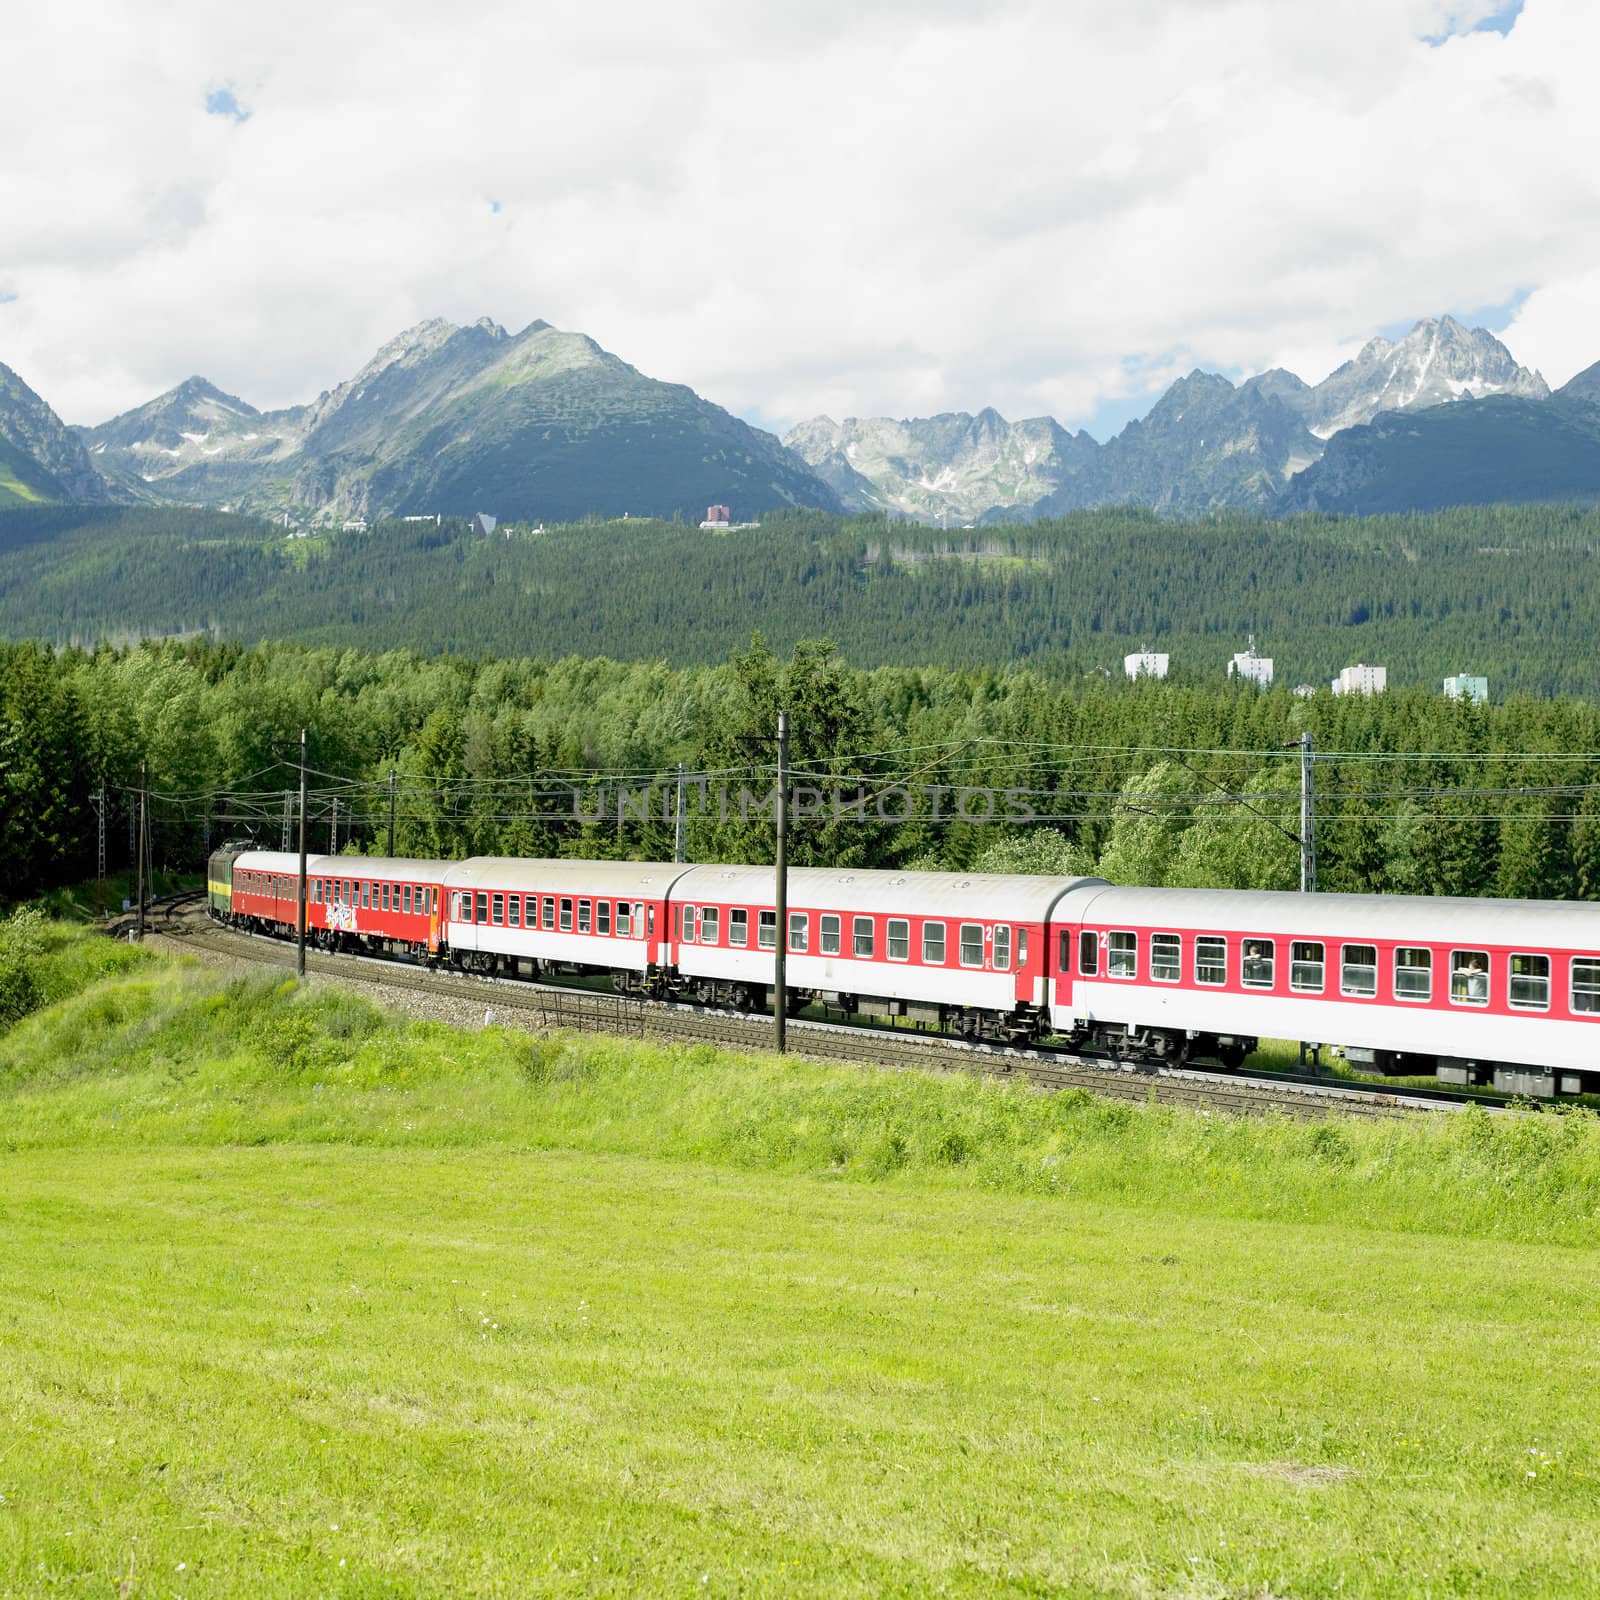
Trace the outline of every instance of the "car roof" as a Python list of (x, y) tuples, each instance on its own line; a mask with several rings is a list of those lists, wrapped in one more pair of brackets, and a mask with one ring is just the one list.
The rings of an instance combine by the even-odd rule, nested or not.
[(661, 899), (688, 869), (679, 863), (478, 857), (451, 865), (442, 879), (448, 888), (550, 892)]
[(1074, 890), (1057, 909), (1057, 920), (1139, 928), (1270, 934), (1475, 947), (1516, 945), (1535, 949), (1600, 949), (1600, 904), (1585, 902), (1268, 891), (1165, 889), (1084, 885)]
[[(1032, 922), (1045, 921), (1058, 900), (1074, 887), (1103, 880), (1036, 875), (817, 868), (793, 868), (788, 875), (788, 901), (791, 908), (868, 913), (884, 912), (920, 916)], [(775, 897), (775, 868), (768, 867), (704, 865), (690, 869), (675, 885), (674, 899), (771, 906)]]

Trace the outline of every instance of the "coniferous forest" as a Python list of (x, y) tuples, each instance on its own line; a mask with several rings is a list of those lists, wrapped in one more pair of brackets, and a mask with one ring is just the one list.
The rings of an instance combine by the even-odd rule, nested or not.
[(302, 726), (310, 730), (310, 849), (386, 849), (392, 772), (397, 853), (671, 856), (675, 768), (685, 765), (690, 860), (770, 860), (774, 725), (780, 704), (792, 715), (797, 862), (1063, 872), (1095, 870), (1118, 882), (1290, 888), (1298, 883), (1299, 752), (1284, 745), (1310, 731), (1316, 744), (1318, 882), (1321, 889), (1600, 898), (1600, 707), (1584, 700), (1519, 697), (1479, 707), (1416, 688), (1370, 698), (1302, 697), (1222, 682), (1159, 684), (1025, 670), (853, 665), (826, 643), (774, 651), (756, 638), (716, 665), (422, 655), (281, 643), (252, 647), (201, 638), (90, 650), (0, 645), (0, 853), (10, 898), (94, 872), (96, 794), (105, 786), (111, 866), (129, 859), (134, 791), (147, 762), (153, 864), (192, 868), (220, 838), (283, 842)]
[(1600, 695), (1593, 641), (1600, 636), (1600, 510), (1526, 505), (1364, 519), (1306, 516), (1276, 522), (1238, 514), (1178, 523), (1132, 509), (1099, 510), (1024, 526), (950, 530), (793, 510), (724, 536), (680, 523), (621, 520), (483, 532), (464, 520), (380, 523), (371, 529), (294, 538), (256, 519), (167, 508), (37, 508), (0, 514), (0, 636), (66, 644), (202, 633), (234, 644), (281, 638), (311, 645), (552, 660), (576, 655), (704, 667), (724, 661), (758, 629), (782, 653), (802, 639), (829, 637), (857, 667), (1028, 668), (1062, 682), (1120, 670), (1124, 654), (1145, 647), (1171, 654), (1174, 680), (1214, 686), (1252, 633), (1282, 682), (1319, 685), (1358, 660), (1387, 666), (1391, 685), (1438, 690), (1443, 676), (1465, 671), (1488, 675), (1494, 696)]

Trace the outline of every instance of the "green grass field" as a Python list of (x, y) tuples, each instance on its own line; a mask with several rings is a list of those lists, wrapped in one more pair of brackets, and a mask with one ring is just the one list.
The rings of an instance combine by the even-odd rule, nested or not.
[(0, 1592), (157, 1595), (890, 1594), (1220, 1596), (1588, 1594), (1600, 1569), (1596, 1217), (1600, 1217), (1600, 1123), (1587, 1114), (1335, 1124), (1239, 1123), (961, 1079), (865, 1072), (666, 1048), (398, 1023), (343, 992), (234, 982), (57, 928), (40, 963), (52, 1003), (0, 1039)]

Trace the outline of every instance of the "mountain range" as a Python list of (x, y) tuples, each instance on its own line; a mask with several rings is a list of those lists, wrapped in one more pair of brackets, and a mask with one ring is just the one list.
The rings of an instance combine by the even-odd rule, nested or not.
[(305, 405), (264, 412), (197, 375), (146, 404), (92, 428), (68, 428), (16, 374), (0, 365), (0, 506), (44, 500), (179, 503), (286, 516), (297, 523), (488, 511), (501, 518), (573, 520), (588, 514), (698, 517), (708, 504), (733, 504), (741, 516), (788, 504), (963, 524), (1023, 521), (1104, 505), (1135, 504), (1177, 516), (1225, 510), (1374, 512), (1507, 500), (1600, 498), (1600, 362), (1553, 394), (1540, 374), (1519, 365), (1495, 335), (1447, 317), (1421, 320), (1399, 341), (1378, 338), (1317, 384), (1276, 368), (1239, 381), (1197, 370), (1174, 382), (1148, 413), (1103, 444), (1046, 416), (1010, 422), (993, 409), (915, 419), (814, 417), (779, 441), (680, 385), (649, 378), (590, 339), (537, 321), (514, 335), (487, 318), (463, 327), (437, 318), (401, 333), (350, 379)]
[(1461, 399), (1514, 395), (1536, 403), (1551, 395), (1541, 375), (1518, 365), (1498, 338), (1448, 317), (1422, 320), (1399, 342), (1377, 338), (1315, 386), (1284, 369), (1271, 369), (1236, 385), (1221, 375), (1195, 371), (1173, 383), (1144, 419), (1131, 422), (1102, 447), (1086, 433), (1070, 434), (1048, 417), (1008, 423), (993, 410), (910, 421), (817, 418), (793, 428), (784, 442), (829, 482), (848, 510), (883, 510), (925, 520), (942, 513), (971, 523), (1022, 520), (1108, 504), (1139, 504), (1178, 515), (1239, 507), (1271, 512), (1285, 505), (1288, 486), (1323, 456), (1329, 440), (1386, 412), (1416, 413)]
[(440, 319), (417, 325), (383, 347), (356, 375), (308, 405), (264, 413), (197, 376), (142, 407), (82, 433), (92, 462), (119, 496), (228, 506), (236, 510), (333, 518), (489, 511), (503, 517), (575, 520), (589, 513), (669, 516), (724, 501), (764, 507), (789, 503), (833, 505), (833, 498), (778, 441), (679, 385), (651, 380), (586, 337), (537, 321), (514, 336), (486, 317), (464, 328)]

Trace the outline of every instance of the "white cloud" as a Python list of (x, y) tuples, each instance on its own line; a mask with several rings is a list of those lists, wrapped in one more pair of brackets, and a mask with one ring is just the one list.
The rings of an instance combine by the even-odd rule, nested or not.
[(1507, 341), (1555, 382), (1600, 355), (1600, 181), (1590, 160), (1600, 113), (1587, 81), (1600, 39), (1600, 12), (1578, 0), (1530, 0), (1508, 35), (1470, 30), (1505, 7), (1489, 0), (996, 0), (814, 0), (778, 8), (728, 0), (455, 6), (396, 0), (381, 7), (287, 0), (263, 28), (259, 12), (191, 3), (66, 0), (7, 20), (8, 85), (0, 107), (0, 286), (0, 355), (72, 420), (96, 421), (197, 371), (262, 406), (302, 401), (350, 374), (399, 328), (430, 315), (580, 327), (645, 371), (774, 419), (997, 406), (1076, 422), (1194, 365), (1252, 369), (1282, 362), (1314, 380), (1384, 324), (1528, 292)]

